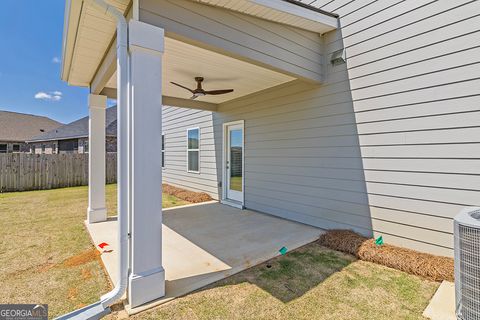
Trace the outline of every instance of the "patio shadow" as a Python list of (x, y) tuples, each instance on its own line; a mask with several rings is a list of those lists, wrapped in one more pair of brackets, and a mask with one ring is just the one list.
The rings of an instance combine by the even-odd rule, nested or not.
[(314, 244), (302, 247), (284, 256), (280, 256), (225, 279), (201, 289), (199, 291), (207, 290), (215, 287), (224, 286), (237, 285), (246, 282), (253, 284), (260, 288), (284, 303), (287, 303), (300, 297), (319, 285), (333, 274), (340, 271), (351, 263), (357, 260), (352, 256), (327, 249), (319, 245)]

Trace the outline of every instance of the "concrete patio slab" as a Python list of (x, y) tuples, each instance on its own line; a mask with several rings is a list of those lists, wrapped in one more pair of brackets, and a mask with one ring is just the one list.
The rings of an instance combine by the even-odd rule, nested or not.
[[(291, 250), (316, 240), (323, 230), (302, 224), (249, 210), (242, 210), (217, 203), (207, 203), (166, 209), (163, 212), (163, 264), (166, 274), (166, 296), (160, 299), (133, 309), (127, 305), (126, 309), (129, 314), (133, 314), (166, 302), (241, 271), (279, 255), (278, 250), (284, 246)], [(108, 243), (113, 252), (102, 254), (102, 259), (110, 277), (116, 281), (117, 273), (116, 221), (112, 219), (106, 222), (97, 223), (87, 226), (95, 246), (104, 241)], [(155, 250), (154, 244), (147, 250)]]
[(423, 316), (428, 318), (432, 320), (456, 320), (455, 309), (455, 287), (453, 283), (447, 281), (443, 281), (437, 290), (426, 309), (424, 311)]

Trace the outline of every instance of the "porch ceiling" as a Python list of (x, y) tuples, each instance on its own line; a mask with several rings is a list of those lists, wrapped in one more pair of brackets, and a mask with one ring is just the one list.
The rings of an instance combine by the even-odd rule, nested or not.
[[(234, 92), (224, 95), (200, 97), (196, 100), (217, 104), (243, 96), (287, 82), (294, 80), (294, 78), (283, 74), (201, 48), (176, 40), (169, 38), (165, 38), (165, 53), (163, 57), (163, 95), (166, 96), (187, 99), (193, 95), (185, 90), (171, 84), (170, 81), (179, 83), (193, 89), (196, 85), (194, 77), (199, 76), (204, 77), (203, 87), (205, 90), (226, 89), (234, 88)], [(116, 88), (116, 72), (107, 83), (106, 88)]]
[[(115, 36), (115, 21), (92, 4), (90, 0), (66, 0), (62, 63), (62, 79), (66, 81), (71, 85), (89, 87), (107, 54)], [(194, 64), (199, 58), (192, 59), (182, 52), (177, 52), (178, 59), (170, 59), (168, 51), (180, 50), (181, 45), (174, 45), (169, 42), (165, 62), (167, 75), (165, 80), (180, 82), (189, 86), (194, 86), (193, 77), (201, 75), (205, 77), (205, 87), (209, 89), (231, 87), (237, 90), (228, 99), (267, 88), (293, 79), (292, 77), (257, 66), (242, 62), (204, 50), (190, 46), (189, 51), (196, 52), (203, 60), (201, 64)], [(320, 12), (294, 4), (295, 0), (239, 0), (235, 1), (207, 0), (188, 0), (195, 2), (243, 13), (262, 19), (321, 33), (335, 29), (336, 18), (329, 14)], [(133, 15), (136, 9), (132, 7), (132, 0), (105, 0), (117, 8), (128, 18)], [(177, 97), (186, 98), (185, 92), (164, 83), (165, 94)], [(208, 97), (202, 101), (219, 103), (228, 97)], [(243, 74), (238, 72), (243, 69)]]

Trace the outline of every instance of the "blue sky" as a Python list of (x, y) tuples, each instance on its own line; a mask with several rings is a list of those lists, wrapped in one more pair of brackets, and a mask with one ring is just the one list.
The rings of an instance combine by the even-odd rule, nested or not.
[(0, 14), (0, 110), (6, 110), (47, 116), (60, 122), (67, 123), (77, 119), (88, 114), (87, 99), (88, 89), (69, 86), (60, 79), (62, 44), (63, 21), (65, 0), (2, 0), (2, 7)]

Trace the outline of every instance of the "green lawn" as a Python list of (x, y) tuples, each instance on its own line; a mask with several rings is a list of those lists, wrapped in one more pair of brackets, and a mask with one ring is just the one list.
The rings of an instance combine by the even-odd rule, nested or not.
[[(79, 307), (95, 302), (101, 295), (109, 290), (110, 286), (83, 224), (86, 218), (87, 200), (87, 187), (75, 187), (61, 189), (0, 194), (0, 225), (2, 231), (0, 235), (0, 303), (48, 303), (50, 316), (56, 316)], [(116, 215), (116, 185), (107, 185), (107, 207), (110, 215)], [(188, 203), (168, 195), (162, 195), (164, 207), (186, 204)]]
[[(354, 257), (324, 248), (315, 242), (288, 254), (257, 266), (149, 311), (138, 314), (133, 319), (255, 319), (306, 319), (358, 320), (371, 319), (423, 319), (422, 313), (439, 284), (418, 278), (399, 271), (362, 261), (357, 261)], [(118, 316), (114, 314), (108, 317), (115, 320)]]

